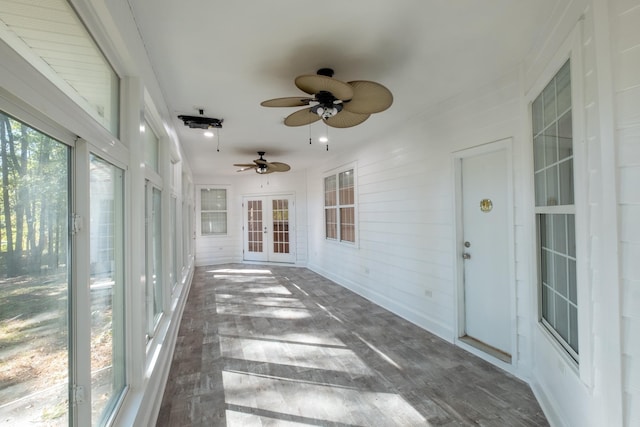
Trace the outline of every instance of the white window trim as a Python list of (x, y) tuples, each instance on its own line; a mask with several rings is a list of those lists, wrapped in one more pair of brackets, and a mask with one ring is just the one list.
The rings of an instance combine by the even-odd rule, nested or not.
[[(587, 184), (588, 180), (586, 132), (585, 127), (583, 62), (582, 57), (582, 21), (580, 21), (524, 97), (527, 107), (526, 134), (525, 138), (529, 185), (531, 198), (528, 204), (530, 221), (526, 222), (532, 236), (531, 255), (531, 280), (533, 312), (536, 316), (536, 327), (565, 362), (584, 384), (591, 386), (593, 382), (592, 366), (593, 362), (592, 337), (592, 310), (591, 305), (592, 287), (589, 269), (589, 257), (588, 248), (589, 230), (588, 217), (589, 213)], [(578, 311), (579, 365), (540, 320), (539, 258), (538, 251), (540, 243), (536, 225), (536, 210), (533, 197), (535, 193), (533, 175), (533, 156), (532, 103), (561, 68), (567, 60), (571, 60), (571, 76), (573, 140), (574, 194), (575, 221), (577, 293)], [(555, 213), (553, 207), (545, 207), (544, 213)]]
[[(322, 176), (322, 206), (323, 228), (323, 237), (324, 241), (348, 247), (359, 248), (359, 213), (358, 190), (358, 179), (357, 162), (352, 162), (325, 172)], [(353, 205), (354, 209), (354, 242), (341, 240), (340, 229), (340, 206), (339, 199), (339, 174), (351, 170), (352, 170), (354, 175), (354, 201)], [(327, 238), (326, 227), (326, 207), (324, 203), (325, 179), (331, 176), (335, 176), (336, 180), (336, 206), (337, 228), (337, 239)]]

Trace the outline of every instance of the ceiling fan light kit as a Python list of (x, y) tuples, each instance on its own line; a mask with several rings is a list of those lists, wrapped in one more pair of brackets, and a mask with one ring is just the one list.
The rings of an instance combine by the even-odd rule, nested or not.
[(393, 95), (386, 87), (376, 82), (360, 80), (346, 83), (333, 78), (333, 70), (329, 68), (323, 68), (318, 70), (316, 75), (302, 75), (295, 78), (295, 85), (300, 89), (313, 97), (291, 97), (279, 98), (263, 101), (261, 105), (267, 107), (292, 107), (311, 106), (293, 113), (285, 118), (284, 124), (288, 126), (298, 126), (307, 125), (322, 119), (330, 127), (345, 128), (355, 126), (367, 120), (371, 114), (383, 111), (390, 107), (393, 102)]

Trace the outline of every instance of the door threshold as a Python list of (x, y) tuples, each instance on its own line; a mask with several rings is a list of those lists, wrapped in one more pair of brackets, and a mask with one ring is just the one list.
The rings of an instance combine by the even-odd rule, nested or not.
[(511, 364), (512, 360), (511, 355), (503, 351), (491, 346), (468, 335), (460, 336), (459, 340), (498, 359), (506, 363)]

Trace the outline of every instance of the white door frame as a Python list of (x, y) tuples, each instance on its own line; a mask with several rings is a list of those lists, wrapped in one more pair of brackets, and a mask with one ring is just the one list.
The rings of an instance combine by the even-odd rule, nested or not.
[[(295, 193), (273, 193), (254, 195), (242, 195), (242, 238), (243, 262), (259, 262), (263, 263), (274, 262), (291, 263), (295, 264), (297, 262), (296, 241), (296, 206), (295, 202), (296, 200)], [(272, 254), (273, 234), (272, 224), (266, 225), (271, 232), (268, 233), (270, 237), (267, 241), (262, 243), (269, 245), (264, 247), (263, 256), (264, 254), (264, 260), (247, 260), (244, 253), (247, 249), (247, 230), (244, 228), (247, 227), (247, 215), (245, 203), (249, 200), (254, 200), (259, 199), (263, 200), (263, 204), (270, 201), (275, 198), (288, 198), (291, 202), (289, 209), (289, 255), (285, 257)], [(269, 205), (269, 216), (263, 216), (263, 226), (265, 221), (271, 219), (272, 209)], [(267, 205), (263, 205), (263, 212), (264, 214)], [(284, 259), (291, 258), (291, 260)]]
[[(454, 336), (454, 343), (468, 351), (510, 372), (514, 373), (517, 367), (517, 316), (516, 293), (515, 260), (514, 205), (513, 161), (512, 156), (513, 139), (509, 137), (458, 151), (452, 153), (454, 166), (454, 207), (456, 215), (455, 222), (455, 243), (454, 260), (456, 283), (454, 290), (454, 305), (456, 309)], [(462, 209), (462, 159), (496, 151), (506, 151), (506, 165), (508, 177), (507, 191), (508, 263), (510, 318), (511, 363), (507, 363), (494, 356), (466, 343), (460, 339), (465, 333), (464, 265), (462, 255), (464, 251), (464, 243)]]

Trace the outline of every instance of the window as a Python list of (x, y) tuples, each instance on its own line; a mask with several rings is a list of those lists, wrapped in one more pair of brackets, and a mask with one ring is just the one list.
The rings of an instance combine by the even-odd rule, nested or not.
[(355, 232), (355, 219), (356, 215), (355, 208), (355, 193), (354, 170), (350, 169), (345, 171), (325, 177), (324, 186), (325, 238), (336, 241), (355, 243), (356, 239)]
[(573, 164), (572, 102), (571, 97), (570, 64), (568, 60), (532, 104), (532, 118), (534, 165), (535, 206), (538, 234), (540, 317), (542, 323), (562, 345), (574, 360), (578, 361), (578, 318), (576, 264), (575, 219)]
[(92, 425), (106, 425), (125, 387), (125, 337), (124, 260), (124, 174), (122, 170), (91, 154), (90, 159), (90, 293), (91, 315), (91, 391)]
[(152, 337), (161, 315), (163, 311), (162, 248), (162, 229), (161, 206), (162, 192), (147, 180), (146, 189), (145, 209), (146, 211), (146, 237), (145, 241), (146, 263), (146, 296), (147, 326), (148, 338)]
[(3, 203), (0, 212), (0, 358), (0, 419), (11, 425), (69, 425), (69, 363), (72, 350), (69, 329), (70, 310), (71, 250), (69, 227), (71, 196), (70, 147), (0, 112), (0, 162), (1, 176), (0, 192)]
[(223, 235), (227, 233), (227, 193), (226, 189), (207, 189), (200, 189), (201, 236), (218, 235)]
[(0, 36), (39, 71), (114, 135), (118, 136), (119, 96), (119, 78), (67, 0), (49, 0), (44, 8), (40, 2), (29, 2), (21, 1), (3, 2), (0, 12), (0, 21), (4, 24)]
[(154, 132), (147, 120), (145, 120), (144, 126), (141, 128), (142, 132), (141, 131), (144, 142), (145, 164), (153, 170), (154, 172), (159, 173), (159, 150), (160, 148), (159, 139)]

